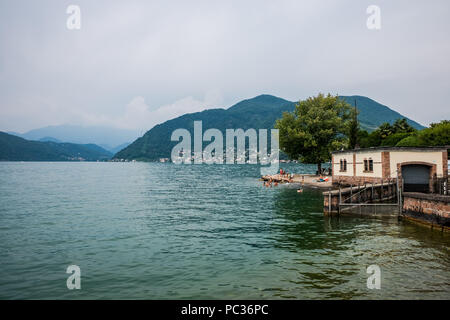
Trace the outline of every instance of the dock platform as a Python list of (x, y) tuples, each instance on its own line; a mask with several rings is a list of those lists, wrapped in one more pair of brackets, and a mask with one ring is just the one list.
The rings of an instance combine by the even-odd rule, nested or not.
[(308, 187), (328, 189), (332, 187), (332, 176), (321, 176), (324, 178), (328, 178), (328, 181), (324, 182), (319, 181), (320, 176), (316, 175), (308, 174), (294, 174), (291, 180), (289, 175), (274, 174), (276, 175), (272, 175), (262, 176), (260, 180), (267, 181), (272, 180), (273, 182), (284, 183), (298, 183), (304, 186)]

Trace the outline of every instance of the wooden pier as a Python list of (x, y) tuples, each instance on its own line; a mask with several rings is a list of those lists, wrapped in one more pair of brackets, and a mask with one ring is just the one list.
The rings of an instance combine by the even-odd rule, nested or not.
[(396, 215), (401, 214), (401, 204), (399, 195), (401, 191), (396, 179), (391, 179), (377, 184), (371, 183), (360, 184), (343, 187), (339, 186), (333, 190), (323, 192), (324, 200), (324, 213), (327, 215), (346, 213), (351, 213), (375, 215), (383, 214)]

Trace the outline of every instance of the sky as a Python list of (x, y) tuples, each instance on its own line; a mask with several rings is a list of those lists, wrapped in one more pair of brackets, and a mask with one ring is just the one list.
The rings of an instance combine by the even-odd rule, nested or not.
[[(262, 94), (271, 94), (293, 101), (324, 93), (367, 96), (424, 125), (450, 118), (450, 40), (450, 4), (449, 0), (419, 1), (385, 0), (257, 1), (195, 1), (109, 1), (97, 0), (45, 1), (1, 0), (0, 5), (0, 131), (24, 132), (31, 129), (52, 125), (69, 124), (112, 127), (139, 130), (147, 130), (159, 123), (183, 114), (213, 108), (228, 107), (242, 100)], [(69, 29), (66, 21), (73, 22), (73, 14), (66, 11), (71, 4), (80, 8), (80, 29)], [(368, 29), (367, 22), (374, 12), (366, 13), (371, 4), (379, 7), (379, 29)]]

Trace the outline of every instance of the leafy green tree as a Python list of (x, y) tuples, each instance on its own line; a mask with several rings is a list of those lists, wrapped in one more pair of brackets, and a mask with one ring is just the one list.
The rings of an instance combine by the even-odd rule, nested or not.
[(446, 146), (450, 145), (450, 120), (444, 120), (439, 123), (432, 123), (429, 128), (424, 129), (418, 132), (417, 139), (418, 137), (418, 143), (423, 146)]
[(363, 130), (360, 130), (358, 134), (358, 141), (361, 148), (365, 148), (374, 147), (381, 145), (382, 140), (380, 131), (376, 130), (370, 133), (370, 135), (367, 131)]
[(275, 127), (279, 129), (280, 137), (280, 148), (292, 158), (299, 159), (303, 162), (317, 164), (318, 171), (321, 172), (321, 164), (330, 160), (331, 156), (331, 151), (345, 147), (345, 136), (348, 131), (348, 122), (351, 118), (351, 106), (336, 96), (319, 94), (317, 97), (311, 97), (298, 103), (293, 112), (284, 112), (282, 118), (276, 121)]
[(402, 140), (412, 135), (410, 134), (412, 133), (404, 132), (399, 132), (391, 135), (386, 138), (381, 142), (381, 146), (395, 146)]
[(404, 118), (401, 119), (397, 119), (392, 126), (393, 131), (394, 135), (396, 133), (411, 133), (416, 131), (417, 130), (408, 124), (406, 119)]
[(432, 123), (429, 128), (426, 128), (420, 131), (413, 132), (412, 134), (399, 141), (395, 146), (446, 146), (450, 145), (450, 120), (443, 120), (439, 123)]
[[(406, 138), (410, 136), (415, 134), (417, 130), (408, 124), (406, 119), (397, 119), (392, 125), (387, 122), (383, 123), (374, 131), (369, 134), (365, 137), (361, 138), (361, 146), (367, 148), (367, 147), (390, 146), (394, 146), (401, 141)], [(412, 139), (408, 140), (408, 141), (412, 142)]]
[(349, 141), (349, 147), (350, 149), (354, 149), (358, 144), (358, 134), (360, 130), (359, 129), (358, 115), (358, 111), (356, 107), (356, 103), (355, 101), (355, 106), (353, 110), (351, 112), (351, 117), (348, 123), (348, 131), (347, 133)]
[(396, 145), (396, 146), (403, 147), (415, 147), (420, 146), (420, 143), (418, 139), (417, 135), (411, 135), (399, 141)]
[(389, 123), (385, 122), (386, 123), (381, 124), (377, 130), (379, 135), (382, 140), (386, 138), (394, 133), (394, 129)]

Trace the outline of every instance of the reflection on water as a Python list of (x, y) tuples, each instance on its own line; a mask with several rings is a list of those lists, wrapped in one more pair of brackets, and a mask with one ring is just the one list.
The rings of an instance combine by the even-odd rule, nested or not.
[[(148, 163), (0, 163), (0, 298), (75, 298), (99, 299), (122, 298), (153, 299), (238, 299), (294, 298), (299, 299), (347, 299), (450, 298), (449, 235), (395, 219), (373, 219), (348, 216), (324, 217), (322, 210), (322, 196), (319, 190), (305, 189), (303, 193), (297, 193), (295, 184), (266, 188), (258, 181), (259, 167), (247, 165), (183, 165)], [(71, 264), (80, 265), (82, 272), (82, 290), (67, 291), (65, 268)], [(381, 290), (368, 290), (366, 268), (372, 264), (380, 265), (382, 273)], [(290, 172), (307, 172), (311, 167), (299, 165), (286, 165)]]

